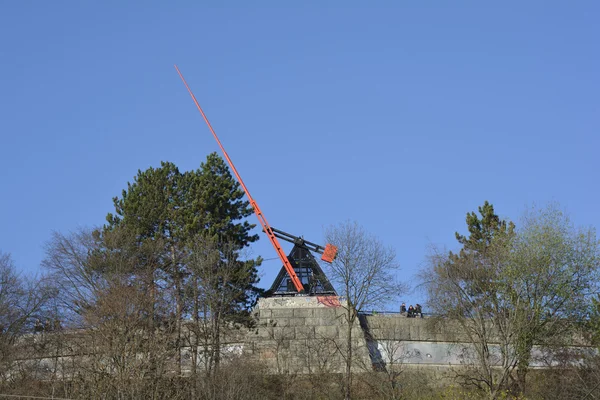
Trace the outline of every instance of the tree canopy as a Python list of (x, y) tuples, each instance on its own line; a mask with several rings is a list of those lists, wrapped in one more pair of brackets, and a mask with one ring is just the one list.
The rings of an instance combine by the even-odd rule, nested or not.
[[(425, 286), (429, 295), (430, 307), (439, 317), (437, 323), (458, 323), (472, 345), (471, 369), (463, 374), (465, 383), (477, 386), (486, 391), (490, 398), (496, 398), (504, 390), (526, 391), (526, 377), (532, 358), (532, 350), (535, 345), (550, 345), (569, 339), (569, 335), (585, 316), (592, 297), (598, 290), (600, 252), (594, 229), (575, 227), (564, 213), (554, 204), (542, 209), (532, 208), (526, 213), (519, 227), (497, 216), (492, 205), (486, 201), (479, 209), (480, 216), (473, 212), (467, 214), (466, 220), (469, 236), (454, 234), (462, 247), (458, 253), (439, 251), (433, 253), (425, 271)], [(497, 366), (501, 366), (501, 373), (497, 372)]]
[[(160, 167), (139, 171), (120, 196), (113, 199), (115, 210), (107, 214), (106, 225), (92, 233), (84, 231), (69, 235), (56, 234), (47, 247), (47, 257), (44, 263), (55, 274), (55, 279), (65, 293), (64, 299), (69, 309), (82, 317), (76, 319), (83, 322), (98, 321), (98, 313), (113, 302), (105, 297), (112, 293), (144, 295), (143, 301), (131, 303), (136, 315), (146, 318), (143, 322), (150, 332), (160, 327), (171, 326), (175, 331), (176, 365), (181, 366), (181, 350), (185, 339), (192, 348), (197, 348), (202, 338), (184, 338), (183, 320), (193, 320), (197, 326), (209, 326), (212, 330), (191, 330), (195, 334), (218, 340), (221, 326), (232, 322), (246, 324), (251, 323), (249, 311), (260, 291), (256, 286), (258, 279), (257, 267), (262, 259), (247, 259), (244, 249), (259, 238), (250, 231), (256, 226), (245, 219), (253, 212), (239, 184), (232, 176), (224, 161), (215, 153), (211, 153), (197, 170), (181, 172), (174, 163), (162, 162)], [(220, 358), (213, 351), (212, 358), (216, 369)], [(203, 259), (201, 254), (211, 254)]]

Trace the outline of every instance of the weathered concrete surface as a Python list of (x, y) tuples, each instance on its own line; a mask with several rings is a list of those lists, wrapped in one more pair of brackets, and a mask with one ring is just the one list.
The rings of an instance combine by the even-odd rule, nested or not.
[[(246, 354), (250, 354), (267, 363), (272, 371), (282, 373), (304, 373), (324, 371), (331, 372), (341, 372), (345, 367), (343, 356), (346, 346), (349, 328), (344, 310), (337, 297), (300, 296), (298, 297), (277, 297), (260, 299), (255, 311), (257, 318), (257, 327), (249, 333), (244, 349)], [(353, 368), (361, 368), (365, 365), (370, 366), (370, 360), (364, 333), (357, 320), (351, 328), (353, 350), (357, 356), (357, 363)]]
[[(379, 314), (362, 316), (362, 325), (366, 332), (367, 342), (374, 365), (388, 365), (393, 364), (435, 366), (459, 366), (468, 364), (476, 358), (473, 346), (469, 338), (456, 321), (444, 321), (444, 324), (431, 324), (433, 320), (426, 318), (408, 318), (399, 314)], [(539, 346), (534, 346), (531, 359), (531, 367), (546, 367), (555, 363), (553, 355)], [(501, 356), (498, 338), (490, 337), (489, 348), (492, 365), (501, 365)], [(578, 336), (569, 337), (572, 346), (584, 348), (587, 344), (583, 338)], [(493, 332), (494, 328), (490, 321), (489, 332)]]
[[(337, 297), (274, 297), (260, 300), (255, 310), (258, 325), (249, 335), (244, 348), (246, 354), (250, 354), (267, 363), (273, 372), (288, 373), (292, 372), (303, 373), (322, 371), (341, 372), (344, 368), (343, 352), (346, 347), (348, 327), (345, 315), (346, 310), (341, 306)], [(461, 355), (466, 350), (459, 344), (466, 339), (457, 327), (432, 328), (427, 318), (409, 318), (400, 314), (381, 314), (361, 317), (360, 325), (357, 320), (352, 328), (352, 341), (357, 359), (353, 368), (357, 371), (368, 371), (378, 367), (396, 364), (436, 366), (444, 367), (461, 364), (463, 360)]]
[[(337, 298), (331, 297), (325, 300), (318, 297), (282, 297), (261, 299), (255, 312), (258, 319), (257, 328), (251, 332), (245, 345), (245, 352), (265, 361), (274, 372), (292, 372), (303, 373), (324, 371), (331, 372), (342, 372), (344, 367), (343, 357), (348, 329), (344, 310)], [(448, 367), (468, 364), (474, 357), (473, 348), (467, 336), (457, 323), (448, 321), (442, 325), (434, 326), (429, 318), (409, 318), (400, 314), (378, 314), (374, 315), (361, 315), (359, 323), (352, 325), (352, 341), (357, 359), (353, 367), (357, 372), (399, 365), (430, 368), (445, 372)], [(533, 350), (532, 367), (543, 367), (548, 360), (548, 354), (544, 354), (540, 347)], [(500, 359), (499, 347), (491, 341), (491, 356)], [(574, 341), (575, 346), (580, 345), (578, 341)]]
[(367, 328), (374, 339), (382, 340), (387, 339), (401, 341), (423, 341), (446, 342), (462, 342), (469, 340), (462, 332), (459, 326), (451, 323), (447, 323), (443, 326), (434, 327), (429, 318), (409, 318), (400, 314), (378, 314), (364, 316)]
[[(272, 373), (299, 373), (342, 372), (345, 368), (344, 358), (348, 328), (345, 311), (337, 298), (301, 297), (261, 299), (254, 312), (257, 321), (256, 328), (249, 331), (236, 325), (224, 330), (221, 339), (222, 361), (245, 354), (265, 362)], [(432, 328), (427, 318), (411, 318), (398, 314), (360, 315), (360, 322), (351, 326), (353, 348), (356, 360), (352, 367), (357, 372), (369, 371), (373, 369), (424, 368), (441, 378), (445, 372), (454, 367), (468, 365), (473, 359), (473, 349), (468, 340), (455, 323), (447, 322), (444, 327)], [(72, 377), (74, 365), (89, 365), (86, 355), (92, 348), (101, 349), (95, 341), (93, 331), (73, 330), (21, 336), (17, 342), (24, 350), (17, 365), (26, 365), (44, 377), (52, 371), (65, 377)], [(191, 335), (194, 321), (183, 323), (182, 373), (187, 375), (192, 369), (193, 339)], [(531, 366), (543, 368), (553, 361), (536, 346)], [(198, 367), (202, 368), (204, 348), (197, 347)], [(497, 346), (490, 345), (491, 357), (498, 357)], [(172, 349), (164, 347), (163, 351), (171, 357), (173, 353)], [(575, 339), (572, 346), (582, 346)], [(169, 369), (176, 371), (174, 361)]]

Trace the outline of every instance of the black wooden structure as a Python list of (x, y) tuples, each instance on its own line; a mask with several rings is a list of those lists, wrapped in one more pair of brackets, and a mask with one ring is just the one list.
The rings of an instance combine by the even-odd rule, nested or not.
[[(336, 292), (317, 261), (311, 252), (323, 254), (325, 247), (324, 247), (271, 227), (273, 233), (279, 238), (295, 244), (287, 257), (304, 288), (303, 295), (316, 296), (337, 296)], [(299, 294), (284, 267), (282, 267), (271, 287), (267, 292), (267, 296), (294, 296)]]

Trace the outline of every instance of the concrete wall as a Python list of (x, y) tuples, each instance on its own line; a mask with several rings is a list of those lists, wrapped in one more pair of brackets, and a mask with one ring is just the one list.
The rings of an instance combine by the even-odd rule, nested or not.
[[(264, 362), (271, 373), (300, 373), (341, 372), (345, 370), (344, 356), (347, 345), (348, 326), (345, 309), (341, 306), (338, 297), (317, 297), (300, 296), (296, 297), (274, 297), (260, 300), (254, 312), (257, 323), (252, 330), (238, 329), (225, 330), (221, 342), (224, 362), (229, 356), (234, 357), (244, 354)], [(433, 328), (427, 318), (411, 318), (398, 314), (360, 315), (360, 320), (351, 326), (352, 344), (356, 360), (352, 367), (357, 372), (400, 367), (425, 368), (440, 377), (452, 367), (468, 364), (473, 360), (472, 346), (456, 324), (446, 323), (444, 327)], [(38, 352), (31, 360), (42, 364), (54, 362), (51, 357), (58, 352), (63, 363), (68, 363), (71, 357), (80, 354), (81, 349), (86, 349), (85, 331), (74, 331), (59, 337), (64, 343), (54, 343), (52, 334), (23, 335), (19, 340), (33, 342), (39, 350), (45, 342), (55, 344), (47, 346), (47, 359), (41, 359)], [(183, 373), (191, 371), (190, 348), (183, 348)], [(541, 349), (535, 348), (533, 366), (543, 367), (542, 354)], [(496, 350), (491, 346), (492, 357)], [(184, 336), (190, 332), (184, 329)]]
[[(274, 297), (260, 300), (256, 312), (258, 320), (257, 328), (250, 333), (244, 346), (245, 352), (267, 362), (271, 370), (278, 373), (341, 372), (344, 368), (343, 354), (346, 347), (347, 326), (345, 311), (336, 297)], [(449, 367), (468, 364), (474, 360), (474, 349), (458, 324), (447, 322), (442, 326), (434, 327), (429, 318), (409, 318), (400, 314), (378, 314), (374, 315), (361, 315), (360, 322), (352, 327), (352, 340), (357, 358), (353, 368), (357, 371), (366, 371), (394, 366), (421, 367), (434, 370), (447, 371)], [(532, 367), (545, 367), (549, 355), (536, 347), (533, 352)], [(490, 345), (491, 356), (500, 359), (499, 346)]]
[[(348, 326), (345, 311), (337, 297), (300, 297), (276, 297), (260, 299), (255, 311), (258, 323), (256, 329), (250, 332), (244, 346), (245, 353), (250, 354), (267, 363), (271, 371), (282, 373), (337, 372), (344, 371), (345, 365), (342, 355), (347, 346), (346, 342)], [(457, 328), (453, 332), (430, 329), (427, 318), (407, 318), (405, 314), (381, 315), (363, 316), (352, 326), (352, 340), (356, 358), (353, 369), (357, 371), (369, 371), (380, 368), (384, 368), (392, 364), (421, 365), (431, 367), (438, 366), (445, 370), (448, 366), (461, 364), (465, 346), (452, 342), (463, 338)]]

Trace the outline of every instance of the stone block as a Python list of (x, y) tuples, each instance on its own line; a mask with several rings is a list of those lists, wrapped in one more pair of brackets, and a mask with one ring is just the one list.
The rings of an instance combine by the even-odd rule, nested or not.
[(305, 318), (290, 318), (289, 320), (289, 324), (287, 325), (294, 327), (301, 326), (305, 326)]
[(338, 325), (337, 320), (328, 318), (319, 318), (311, 317), (313, 318), (308, 317), (310, 318), (306, 318), (305, 323), (308, 326), (331, 326)]
[(298, 326), (294, 328), (295, 335), (295, 339), (297, 340), (302, 339), (311, 339), (315, 337), (315, 328), (312, 326)]
[(290, 341), (290, 355), (293, 357), (303, 357), (308, 351), (308, 347), (306, 341), (307, 340), (293, 340), (295, 341)]
[(289, 324), (289, 319), (287, 318), (280, 318), (276, 319), (270, 318), (266, 318), (258, 321), (257, 326), (260, 328), (282, 327), (290, 325)]
[(269, 322), (268, 326), (275, 327), (286, 327), (290, 325), (290, 318), (276, 318), (278, 319), (273, 319), (269, 320)]
[(249, 339), (253, 341), (267, 339), (269, 338), (269, 333), (268, 329), (263, 327), (260, 327), (255, 330), (249, 335)]
[(290, 308), (280, 308), (278, 309), (272, 309), (272, 317), (276, 319), (281, 318), (292, 318), (293, 316), (294, 310)]
[(275, 341), (269, 340), (264, 340), (262, 341), (256, 341), (253, 345), (253, 351), (258, 354), (275, 352), (276, 348), (277, 348), (276, 343)]
[(268, 340), (288, 340), (294, 338), (294, 331), (292, 327), (272, 327), (270, 328), (262, 328), (258, 330), (258, 334), (256, 335), (257, 339)]
[(337, 314), (336, 313), (336, 309), (332, 308), (322, 307), (324, 308), (317, 308), (313, 309), (313, 316), (319, 318), (325, 318), (335, 320)]
[(327, 326), (316, 326), (315, 329), (315, 334), (316, 338), (333, 339), (334, 339), (338, 338), (339, 334), (339, 326), (329, 325)]
[(282, 327), (278, 330), (276, 330), (275, 329), (273, 338), (276, 340), (291, 340), (295, 338), (294, 332), (294, 328), (292, 326), (288, 326), (286, 327)]
[(294, 297), (275, 297), (259, 299), (259, 308), (263, 309), (266, 308), (309, 308), (322, 307), (317, 298), (310, 296), (298, 296)]
[(272, 338), (273, 336), (273, 328), (259, 328), (254, 336), (255, 339), (260, 340), (267, 340)]
[(301, 318), (312, 317), (313, 315), (313, 309), (311, 308), (297, 308), (293, 309), (293, 316), (296, 317), (303, 317)]

